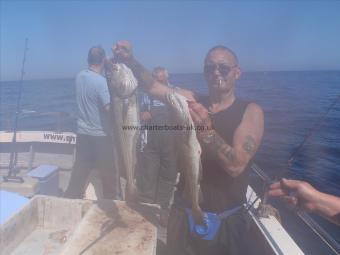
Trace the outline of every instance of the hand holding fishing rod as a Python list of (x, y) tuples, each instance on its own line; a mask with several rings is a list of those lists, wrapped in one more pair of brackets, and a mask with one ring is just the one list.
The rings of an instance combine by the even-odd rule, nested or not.
[[(328, 199), (333, 200), (331, 195), (323, 196), (324, 193), (319, 192), (308, 183), (306, 182), (295, 180), (289, 180), (282, 178), (286, 170), (282, 170), (275, 179), (275, 183), (270, 185), (268, 194), (272, 196), (279, 196), (283, 198), (289, 205), (303, 209), (309, 212), (317, 212), (321, 209), (320, 214), (328, 214), (331, 212), (323, 212), (322, 208), (318, 208), (319, 202), (325, 200), (327, 204)], [(290, 159), (288, 161), (288, 166), (291, 166), (295, 160), (297, 155), (301, 150), (303, 146), (306, 142), (321, 126), (329, 112), (334, 108), (340, 99), (340, 95), (338, 95), (330, 105), (327, 109), (325, 113), (321, 115), (314, 125), (310, 130), (305, 136), (303, 140), (296, 148), (291, 155)], [(339, 201), (333, 201), (337, 203), (340, 208), (340, 198)], [(335, 223), (339, 224), (339, 221)]]
[(326, 218), (336, 224), (340, 226), (340, 198), (335, 196), (320, 192), (307, 182), (295, 180), (288, 180), (283, 178), (280, 182), (277, 182), (271, 185), (269, 190), (268, 195), (272, 197), (278, 197), (282, 199), (289, 205), (295, 208), (304, 210), (308, 212), (316, 213)]
[[(291, 181), (289, 180), (283, 181), (283, 183), (278, 180), (274, 181), (260, 168), (254, 163), (252, 166), (252, 170), (264, 181), (265, 187), (264, 198), (266, 201), (268, 197), (273, 197), (272, 190), (274, 189), (278, 189), (278, 186), (283, 189), (284, 196), (296, 197), (288, 200), (291, 200), (299, 206), (299, 197), (304, 196), (301, 191), (294, 190), (283, 184)], [(336, 240), (326, 231), (310, 216), (306, 212), (302, 210), (295, 210), (296, 214), (316, 235), (336, 254), (340, 254), (340, 246)], [(328, 202), (333, 203), (337, 203), (337, 208), (340, 208), (340, 197), (335, 200), (331, 199), (326, 199), (332, 195), (324, 194), (322, 203), (319, 202), (319, 205), (323, 205), (322, 209), (323, 207), (327, 213), (327, 206), (323, 206)], [(311, 197), (315, 199), (317, 193), (314, 188), (310, 186), (312, 189), (307, 189), (307, 193), (311, 192)], [(340, 221), (339, 216), (340, 211), (339, 210), (336, 217), (336, 214), (334, 218), (338, 222)], [(263, 200), (262, 200), (261, 207), (267, 207), (265, 202), (263, 206)], [(313, 211), (320, 214), (322, 211)], [(320, 201), (318, 198), (312, 201)], [(304, 209), (300, 205), (299, 209)], [(305, 183), (301, 181), (300, 183)], [(300, 184), (298, 186), (303, 185)], [(303, 198), (306, 199), (306, 197)]]

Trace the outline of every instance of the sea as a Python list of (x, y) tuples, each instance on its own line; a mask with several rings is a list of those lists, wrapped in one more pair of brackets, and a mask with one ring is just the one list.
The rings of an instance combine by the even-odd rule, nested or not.
[[(265, 117), (265, 129), (262, 143), (254, 161), (272, 178), (286, 177), (306, 180), (322, 191), (340, 196), (340, 98), (340, 71), (285, 71), (283, 72), (245, 72), (237, 83), (236, 88), (236, 95), (240, 98), (257, 103), (263, 108)], [(74, 131), (76, 127), (75, 120), (76, 112), (74, 79), (33, 80), (23, 81), (21, 93), (20, 108), (20, 113), (18, 121), (18, 130), (51, 130)], [(20, 81), (0, 81), (0, 130), (9, 130), (13, 129), (17, 104), (20, 93)], [(203, 95), (208, 93), (203, 74), (171, 74), (170, 79), (171, 83), (177, 86), (189, 89)], [(293, 155), (292, 163), (288, 162)]]
[[(340, 71), (282, 71), (278, 72), (244, 72), (236, 85), (236, 95), (240, 98), (257, 103), (263, 108), (265, 117), (265, 129), (262, 144), (255, 158), (255, 162), (273, 179), (284, 177), (307, 181), (321, 191), (340, 196)], [(69, 79), (31, 80), (23, 81), (22, 87), (19, 81), (0, 81), (0, 130), (13, 130), (16, 109), (21, 87), (20, 114), (18, 120), (18, 130), (44, 130), (75, 131), (76, 106), (75, 101), (74, 78)], [(192, 90), (202, 95), (208, 93), (203, 74), (197, 73), (187, 73), (185, 74), (171, 74), (170, 81), (174, 85)], [(336, 239), (340, 240), (338, 232)]]

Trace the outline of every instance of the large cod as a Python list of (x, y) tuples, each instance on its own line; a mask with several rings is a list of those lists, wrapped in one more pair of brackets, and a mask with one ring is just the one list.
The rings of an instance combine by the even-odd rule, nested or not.
[[(115, 149), (114, 157), (116, 166), (120, 171), (123, 169), (127, 182), (125, 193), (125, 199), (128, 201), (136, 201), (138, 198), (137, 189), (134, 180), (134, 176), (136, 165), (136, 147), (139, 133), (138, 128), (125, 129), (122, 127), (138, 127), (139, 123), (139, 112), (136, 93), (137, 86), (137, 82), (131, 70), (125, 64), (115, 64), (110, 61), (106, 63), (106, 73), (107, 81), (111, 96), (111, 102), (113, 122)], [(189, 112), (188, 104), (185, 97), (175, 92), (171, 92), (166, 95), (165, 99), (170, 107), (172, 120), (184, 127), (184, 130), (176, 132), (176, 140), (178, 160), (178, 166), (185, 178), (184, 198), (191, 206), (193, 216), (196, 223), (203, 223), (204, 215), (199, 205), (201, 163), (200, 159), (201, 153), (201, 148), (196, 136), (196, 131), (192, 128), (194, 124)]]
[(170, 109), (172, 120), (177, 124), (183, 127), (183, 130), (176, 131), (175, 137), (176, 139), (177, 159), (178, 167), (184, 176), (185, 182), (184, 192), (183, 196), (186, 202), (191, 205), (192, 214), (196, 224), (204, 224), (204, 214), (199, 205), (200, 199), (201, 157), (201, 147), (197, 138), (193, 120), (192, 119), (189, 110), (187, 99), (183, 96), (175, 92), (171, 92), (166, 94), (166, 99)]
[(106, 62), (105, 71), (108, 86), (111, 98), (111, 108), (113, 128), (114, 156), (113, 154), (116, 169), (126, 178), (125, 199), (127, 201), (135, 201), (138, 199), (137, 190), (134, 179), (134, 175), (137, 161), (136, 153), (136, 149), (139, 133), (138, 129), (139, 123), (139, 109), (137, 101), (136, 89), (138, 84), (131, 70), (125, 64), (115, 64), (110, 60)]

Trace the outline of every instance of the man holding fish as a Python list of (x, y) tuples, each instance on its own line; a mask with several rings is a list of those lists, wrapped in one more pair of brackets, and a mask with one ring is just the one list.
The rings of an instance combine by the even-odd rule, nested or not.
[[(204, 73), (209, 89), (209, 96), (200, 98), (190, 91), (177, 88), (173, 89), (163, 85), (152, 78), (151, 73), (135, 60), (132, 54), (132, 46), (126, 41), (119, 41), (113, 48), (113, 52), (117, 58), (131, 69), (141, 86), (151, 95), (169, 104), (173, 109), (173, 118), (181, 124), (189, 125), (193, 123), (199, 128), (177, 135), (182, 138), (176, 143), (181, 154), (179, 158), (181, 174), (180, 182), (177, 189), (169, 220), (168, 229), (167, 244), (174, 254), (246, 254), (244, 242), (246, 241), (247, 221), (244, 212), (243, 205), (246, 201), (246, 194), (250, 164), (261, 142), (264, 128), (264, 118), (262, 108), (255, 103), (244, 101), (235, 96), (235, 82), (241, 77), (241, 72), (236, 55), (229, 49), (223, 46), (217, 46), (209, 50), (204, 62)], [(199, 188), (202, 192), (199, 199)]]

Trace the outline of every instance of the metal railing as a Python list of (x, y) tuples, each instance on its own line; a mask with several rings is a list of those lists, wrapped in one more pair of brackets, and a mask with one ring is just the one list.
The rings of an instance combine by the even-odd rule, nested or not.
[[(322, 227), (310, 216), (307, 213), (303, 212), (296, 212), (296, 214), (314, 233), (336, 254), (340, 254), (340, 246), (338, 242)], [(252, 171), (267, 185), (273, 182), (273, 181), (259, 166), (254, 163), (253, 163), (251, 167)]]

